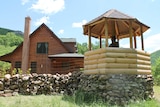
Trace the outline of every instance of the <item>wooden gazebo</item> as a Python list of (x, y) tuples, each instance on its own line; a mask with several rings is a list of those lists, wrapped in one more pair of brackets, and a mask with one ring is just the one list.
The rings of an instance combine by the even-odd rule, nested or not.
[[(92, 20), (83, 26), (84, 35), (88, 35), (89, 39), (89, 51), (85, 53), (84, 65), (84, 69), (86, 74), (94, 74), (119, 73), (140, 74), (150, 74), (151, 72), (150, 59), (150, 54), (144, 51), (144, 48), (143, 33), (150, 28), (146, 25), (142, 23), (137, 19), (116, 10), (113, 9), (108, 11), (96, 18)], [(108, 40), (114, 35), (119, 43), (119, 40), (125, 38), (129, 38), (130, 46), (130, 48), (121, 48), (109, 47)], [(95, 50), (91, 50), (91, 37), (98, 38), (100, 41), (100, 49)], [(137, 50), (137, 42), (136, 37), (138, 36), (142, 37), (141, 38), (141, 42), (142, 50)], [(106, 42), (106, 47), (102, 49), (102, 38), (104, 38)]]

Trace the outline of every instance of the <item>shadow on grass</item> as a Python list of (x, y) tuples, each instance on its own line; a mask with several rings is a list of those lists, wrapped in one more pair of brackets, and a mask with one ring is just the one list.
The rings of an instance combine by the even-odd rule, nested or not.
[(95, 93), (89, 93), (91, 92), (85, 93), (80, 90), (78, 90), (75, 94), (71, 96), (67, 95), (64, 95), (62, 98), (62, 100), (67, 101), (81, 107), (87, 107), (85, 106), (90, 107), (160, 107), (160, 106), (159, 102), (154, 99), (139, 100), (135, 101), (131, 101), (125, 104), (119, 105), (113, 104), (113, 105), (108, 103), (101, 98), (101, 99), (98, 97), (96, 96), (99, 96)]
[(62, 100), (67, 101), (71, 103), (75, 104), (79, 106), (89, 106), (94, 107), (92, 106), (101, 107), (106, 107), (107, 106), (108, 107), (109, 105), (110, 104), (106, 103), (101, 99), (97, 97), (96, 93), (88, 93), (90, 92), (86, 93), (83, 92), (79, 90), (73, 95), (71, 96), (68, 95), (64, 95), (62, 99)]

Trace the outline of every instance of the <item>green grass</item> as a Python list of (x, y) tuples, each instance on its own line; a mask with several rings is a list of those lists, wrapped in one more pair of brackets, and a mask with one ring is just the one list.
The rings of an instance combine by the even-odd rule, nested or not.
[[(75, 103), (75, 102), (72, 97), (68, 97), (68, 99), (63, 99), (67, 97), (59, 96), (58, 95), (52, 96), (39, 95), (37, 96), (23, 96), (7, 97), (0, 97), (0, 107), (108, 107), (107, 104), (99, 102), (94, 102), (90, 104), (83, 103), (79, 104)], [(127, 107), (160, 107), (160, 103), (158, 101), (154, 100), (150, 100), (148, 101), (144, 101), (133, 103), (128, 105)], [(112, 107), (116, 107), (118, 106), (114, 106)]]
[(154, 86), (154, 95), (156, 99), (160, 102), (160, 86)]
[[(8, 97), (0, 97), (0, 107), (118, 107), (116, 106), (108, 106), (108, 104), (107, 103), (99, 102), (95, 102), (87, 104), (87, 103), (82, 102), (78, 100), (77, 101), (75, 100), (77, 97), (66, 96), (58, 95), (47, 96), (47, 95), (28, 96), (26, 96), (18, 95), (20, 96)], [(153, 100), (135, 102), (131, 103), (125, 107), (160, 107), (160, 102), (157, 98), (160, 98), (160, 86), (154, 86), (154, 91), (156, 96), (156, 99), (151, 99)]]
[(0, 107), (74, 107), (74, 104), (70, 103), (67, 102), (62, 100), (62, 96), (51, 96), (40, 95), (36, 96), (20, 96), (12, 97), (0, 98)]

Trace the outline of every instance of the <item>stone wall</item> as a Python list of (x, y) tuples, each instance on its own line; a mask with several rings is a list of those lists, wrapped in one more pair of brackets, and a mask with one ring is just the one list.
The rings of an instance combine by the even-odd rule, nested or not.
[(62, 73), (61, 75), (59, 74), (54, 75), (48, 74), (40, 74), (24, 75), (20, 75), (18, 74), (11, 77), (9, 74), (5, 75), (5, 77), (0, 79), (0, 96), (11, 96), (19, 94), (26, 95), (36, 95), (43, 94), (47, 95), (62, 94), (68, 94), (70, 95), (74, 93), (78, 88), (78, 81), (77, 77), (80, 77), (81, 72), (73, 72), (75, 73), (70, 73), (63, 75)]
[(141, 100), (145, 100), (153, 97), (154, 92), (153, 91), (153, 80), (152, 75), (130, 75), (114, 74), (111, 74), (107, 75), (81, 75), (81, 80), (79, 84), (79, 90), (80, 88), (81, 92), (86, 93), (83, 95), (95, 95), (97, 99), (102, 99), (105, 101), (109, 102), (110, 104), (114, 104), (121, 105), (126, 104), (131, 101)]
[(81, 72), (72, 72), (74, 73), (69, 73), (65, 75), (55, 74), (57, 75), (46, 74), (42, 74), (22, 75), (18, 75), (18, 74), (11, 77), (9, 76), (11, 75), (5, 75), (5, 78), (1, 79), (0, 80), (0, 96), (10, 96), (19, 94), (26, 95), (31, 95), (48, 94), (46, 95), (62, 94), (73, 95), (77, 90), (79, 91), (80, 90), (85, 95), (89, 96), (93, 96), (93, 95), (98, 99), (103, 99), (103, 100), (108, 102), (111, 104), (116, 104), (121, 105), (126, 104), (130, 101), (132, 100), (134, 101), (139, 99), (143, 100), (154, 97), (153, 96), (153, 80), (152, 75), (124, 75), (120, 74), (98, 75), (86, 75)]

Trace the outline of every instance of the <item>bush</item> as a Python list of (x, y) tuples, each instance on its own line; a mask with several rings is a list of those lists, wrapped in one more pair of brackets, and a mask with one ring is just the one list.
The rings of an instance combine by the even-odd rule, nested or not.
[(156, 61), (156, 63), (152, 68), (152, 74), (154, 78), (154, 84), (156, 85), (160, 85), (160, 59), (159, 57)]

